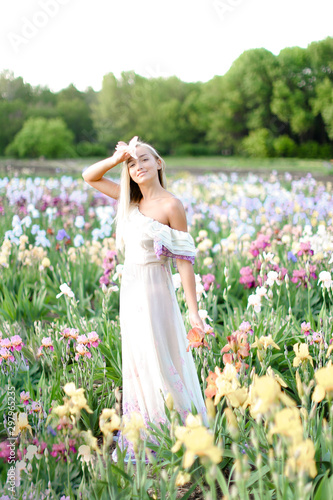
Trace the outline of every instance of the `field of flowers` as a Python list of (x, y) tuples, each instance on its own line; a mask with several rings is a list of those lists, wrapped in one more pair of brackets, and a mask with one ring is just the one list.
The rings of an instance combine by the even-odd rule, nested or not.
[[(208, 410), (210, 428), (205, 427), (193, 408), (184, 426), (169, 396), (165, 402), (169, 425), (154, 426), (148, 436), (142, 432), (143, 422), (136, 413), (121, 420), (121, 339), (118, 314), (123, 256), (116, 251), (113, 219), (116, 208), (114, 201), (90, 188), (83, 180), (65, 176), (58, 178), (0, 178), (0, 415), (0, 499), (184, 499), (327, 500), (333, 496), (333, 434), (333, 316), (332, 312), (333, 216), (332, 183), (317, 183), (310, 174), (296, 181), (287, 173), (279, 181), (274, 173), (266, 180), (251, 174), (245, 179), (233, 174), (184, 175), (169, 179), (168, 189), (181, 199), (186, 207), (189, 229), (197, 245), (196, 271), (198, 307), (207, 327), (204, 337), (190, 327), (179, 275), (174, 274), (174, 283)], [(116, 444), (113, 437), (121, 427), (137, 452), (136, 465), (124, 460), (125, 452), (118, 451), (118, 463), (113, 462), (110, 455)], [(147, 466), (143, 459), (147, 448), (151, 463)]]

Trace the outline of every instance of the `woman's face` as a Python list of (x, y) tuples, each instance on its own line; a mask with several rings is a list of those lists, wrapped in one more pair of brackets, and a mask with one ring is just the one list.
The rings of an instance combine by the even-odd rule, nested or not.
[(161, 169), (160, 161), (154, 157), (154, 156), (148, 148), (143, 146), (136, 146), (136, 154), (139, 159), (132, 158), (132, 157), (128, 160), (127, 165), (130, 177), (134, 181), (139, 185), (149, 179), (152, 179), (159, 174), (157, 172), (160, 167)]

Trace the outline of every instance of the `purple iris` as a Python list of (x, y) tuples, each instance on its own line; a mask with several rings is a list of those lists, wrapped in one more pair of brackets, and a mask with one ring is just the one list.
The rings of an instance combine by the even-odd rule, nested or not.
[(292, 260), (293, 262), (297, 262), (297, 258), (290, 250), (288, 253), (287, 259), (288, 257), (288, 260)]
[(65, 229), (61, 229), (59, 230), (58, 231), (58, 235), (57, 233), (56, 239), (60, 241), (64, 239), (65, 237), (69, 239), (70, 239), (70, 237), (67, 233)]

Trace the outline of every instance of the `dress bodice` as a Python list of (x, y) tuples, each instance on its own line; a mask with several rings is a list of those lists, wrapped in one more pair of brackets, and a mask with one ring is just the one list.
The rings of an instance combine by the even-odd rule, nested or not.
[(127, 218), (124, 223), (123, 235), (125, 246), (125, 263), (139, 264), (143, 265), (153, 263), (162, 263), (171, 257), (175, 266), (175, 259), (179, 258), (191, 261), (193, 265), (194, 263), (196, 252), (194, 241), (192, 237), (188, 232), (176, 230), (160, 222), (141, 213), (138, 206), (136, 204), (131, 210)]

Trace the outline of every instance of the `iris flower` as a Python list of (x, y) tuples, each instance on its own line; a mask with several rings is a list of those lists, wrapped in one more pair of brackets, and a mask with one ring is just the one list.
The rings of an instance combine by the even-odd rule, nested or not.
[(128, 145), (127, 144), (123, 145), (117, 145), (115, 149), (116, 149), (117, 152), (126, 152), (130, 154), (132, 158), (133, 158), (137, 159), (138, 158), (136, 154), (136, 148), (138, 140), (138, 136), (134, 136), (130, 141)]

